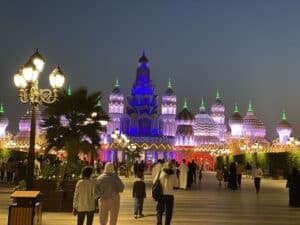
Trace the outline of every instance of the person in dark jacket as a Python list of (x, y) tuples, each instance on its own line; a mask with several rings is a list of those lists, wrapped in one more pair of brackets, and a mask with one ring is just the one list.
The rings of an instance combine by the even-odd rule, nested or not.
[(145, 199), (146, 197), (146, 187), (142, 177), (141, 174), (138, 174), (138, 180), (135, 181), (133, 185), (133, 189), (132, 193), (134, 200), (135, 198), (134, 205), (134, 215), (135, 219), (139, 218), (144, 217), (143, 210), (144, 197)]
[(287, 185), (286, 185), (289, 189), (289, 205), (293, 207), (300, 207), (300, 176), (299, 176), (297, 168), (293, 168), (292, 171), (292, 172), (288, 177)]
[(233, 161), (230, 165), (229, 170), (229, 180), (228, 187), (233, 190), (237, 190), (237, 182), (236, 167), (234, 162)]

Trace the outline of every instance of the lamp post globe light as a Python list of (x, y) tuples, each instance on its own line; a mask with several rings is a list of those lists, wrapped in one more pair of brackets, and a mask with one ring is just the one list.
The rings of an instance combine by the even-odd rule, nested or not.
[(57, 100), (58, 96), (58, 90), (63, 86), (65, 78), (59, 66), (58, 66), (50, 73), (49, 77), (49, 81), (52, 89), (40, 89), (38, 85), (38, 79), (40, 74), (43, 70), (45, 63), (44, 59), (40, 54), (37, 49), (35, 53), (30, 57), (27, 63), (22, 66), (14, 76), (14, 82), (19, 92), (19, 98), (22, 103), (27, 103), (31, 105), (31, 122), (30, 137), (28, 155), (28, 162), (26, 178), (26, 188), (31, 190), (34, 176), (35, 145), (36, 127), (36, 114), (37, 106), (44, 103), (49, 104), (53, 103)]
[(116, 130), (112, 132), (111, 137), (113, 141), (113, 145), (112, 146), (114, 150), (114, 161), (116, 164), (116, 173), (118, 170), (118, 166), (119, 162), (118, 157), (118, 150), (121, 149), (125, 149), (128, 145), (130, 141), (126, 135), (121, 133), (120, 130), (116, 129)]

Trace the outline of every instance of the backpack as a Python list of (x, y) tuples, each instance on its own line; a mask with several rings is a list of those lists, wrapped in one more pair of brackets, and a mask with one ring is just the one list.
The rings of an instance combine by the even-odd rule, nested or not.
[(152, 187), (152, 196), (155, 201), (157, 201), (162, 198), (163, 192), (162, 187), (160, 181), (160, 173), (162, 172), (159, 172), (159, 174)]

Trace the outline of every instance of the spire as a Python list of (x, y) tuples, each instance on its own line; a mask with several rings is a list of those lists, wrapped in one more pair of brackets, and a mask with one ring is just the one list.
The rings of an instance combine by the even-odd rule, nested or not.
[(189, 108), (188, 107), (187, 99), (185, 97), (183, 108), (185, 109)]
[(220, 100), (221, 99), (220, 94), (218, 89), (217, 88), (216, 96), (216, 100)]
[(205, 111), (206, 110), (204, 101), (203, 97), (202, 97), (199, 109), (201, 111)]
[(239, 111), (237, 103), (235, 103), (234, 109), (234, 113), (239, 113)]
[(171, 80), (169, 77), (168, 84), (168, 88), (171, 89), (172, 89), (172, 85)]
[(2, 102), (0, 105), (0, 113), (4, 113), (4, 108)]
[(286, 121), (287, 119), (286, 113), (283, 109), (282, 114), (281, 118), (283, 120), (281, 121)]
[(148, 60), (147, 57), (145, 55), (145, 51), (143, 48), (142, 55), (139, 60), (139, 63), (144, 62), (146, 62), (147, 64)]
[(119, 80), (117, 78), (115, 81), (115, 88), (119, 88), (120, 87)]
[(69, 84), (67, 91), (67, 95), (69, 96), (73, 95), (72, 94), (71, 86)]
[(248, 112), (253, 112), (253, 109), (251, 100), (250, 99), (248, 106)]
[(102, 107), (101, 99), (99, 99), (96, 106), (98, 107)]

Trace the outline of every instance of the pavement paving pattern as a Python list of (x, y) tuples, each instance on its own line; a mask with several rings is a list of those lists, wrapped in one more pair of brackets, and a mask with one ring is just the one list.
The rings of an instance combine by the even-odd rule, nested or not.
[[(172, 222), (172, 225), (190, 225), (194, 224), (205, 225), (300, 225), (300, 208), (292, 208), (288, 206), (288, 190), (285, 186), (286, 180), (280, 180), (262, 179), (260, 194), (256, 195), (253, 180), (247, 178), (243, 178), (242, 183), (242, 189), (234, 191), (223, 187), (219, 187), (214, 173), (208, 172), (203, 174), (202, 184), (194, 184), (191, 190), (177, 190), (175, 197), (175, 204)], [(156, 202), (151, 199), (151, 185), (150, 176), (146, 176), (147, 190), (147, 197), (144, 203), (144, 218), (135, 219), (133, 215), (133, 209), (132, 188), (133, 178), (122, 178), (126, 186), (124, 193), (121, 194), (121, 205), (118, 225), (152, 225), (156, 224), (156, 219), (155, 212)], [(42, 225), (67, 225), (76, 224), (76, 218), (70, 213), (56, 213), (44, 212), (42, 218)], [(8, 218), (8, 206), (11, 202), (10, 195), (12, 188), (6, 187), (0, 187), (0, 225), (6, 225)], [(93, 225), (98, 225), (99, 221), (98, 214), (95, 214)]]

